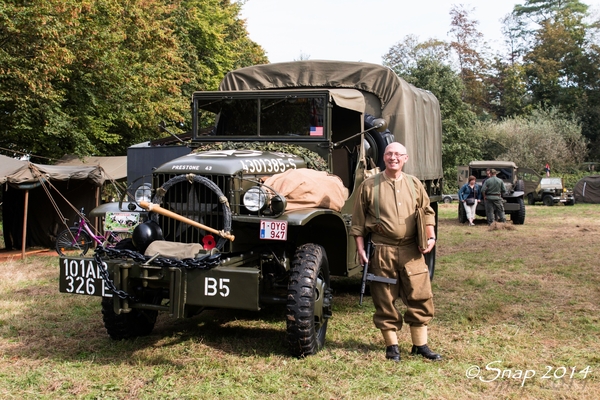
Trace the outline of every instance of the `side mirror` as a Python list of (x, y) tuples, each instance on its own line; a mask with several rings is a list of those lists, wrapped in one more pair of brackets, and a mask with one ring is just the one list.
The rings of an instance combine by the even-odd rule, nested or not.
[(373, 120), (373, 126), (370, 128), (362, 132), (360, 132), (351, 136), (341, 140), (335, 143), (333, 143), (332, 147), (334, 148), (347, 141), (356, 137), (372, 130), (376, 130), (379, 132), (384, 132), (387, 128), (388, 125), (386, 120), (385, 120), (381, 118), (378, 118)]
[(387, 129), (388, 125), (387, 121), (385, 119), (381, 118), (378, 118), (373, 120), (373, 127), (379, 132), (383, 132)]

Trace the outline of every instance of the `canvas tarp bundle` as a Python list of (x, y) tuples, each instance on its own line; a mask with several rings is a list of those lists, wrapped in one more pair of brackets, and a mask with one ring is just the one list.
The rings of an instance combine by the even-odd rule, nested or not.
[(343, 206), (348, 196), (348, 190), (343, 184), (340, 178), (322, 171), (301, 168), (299, 169), (290, 169), (283, 173), (277, 174), (267, 178), (264, 182), (266, 186), (271, 188), (286, 198), (287, 203), (286, 210), (293, 210), (313, 207), (331, 209), (339, 212)]
[(365, 112), (385, 119), (388, 123), (388, 128), (398, 141), (407, 147), (409, 158), (403, 170), (423, 180), (437, 179), (443, 176), (441, 160), (442, 130), (438, 99), (430, 92), (416, 88), (400, 78), (390, 69), (376, 64), (357, 62), (347, 62), (315, 60), (268, 64), (248, 67), (229, 72), (222, 81), (219, 90), (224, 91), (282, 89), (315, 88), (342, 88), (361, 90), (365, 98)]

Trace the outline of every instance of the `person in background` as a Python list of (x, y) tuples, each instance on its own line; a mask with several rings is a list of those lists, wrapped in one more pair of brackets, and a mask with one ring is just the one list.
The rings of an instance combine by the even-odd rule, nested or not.
[(487, 179), (489, 179), (491, 175), (490, 171), (492, 170), (489, 168), (487, 168), (486, 171), (486, 176), (482, 181), (481, 186), (483, 186), (483, 185)]
[[(373, 317), (374, 324), (382, 333), (386, 346), (386, 359), (393, 361), (400, 361), (397, 332), (401, 329), (403, 321), (410, 326), (411, 339), (413, 344), (411, 354), (420, 356), (433, 361), (441, 360), (441, 356), (428, 348), (428, 324), (434, 316), (433, 298), (429, 272), (423, 254), (430, 253), (436, 244), (435, 213), (431, 207), (429, 198), (421, 182), (416, 178), (401, 171), (408, 158), (407, 151), (402, 144), (395, 142), (388, 145), (384, 152), (385, 170), (365, 180), (357, 190), (350, 234), (355, 237), (358, 257), (363, 267), (369, 260), (365, 250), (366, 242), (365, 238), (370, 232), (372, 242), (375, 248), (368, 271), (377, 276), (398, 280), (394, 283), (370, 282), (372, 300), (376, 310)], [(417, 243), (417, 225), (415, 208), (417, 204), (424, 209), (427, 235), (427, 249), (420, 248)], [(406, 306), (404, 317), (397, 309), (395, 303), (399, 297)]]
[(477, 205), (481, 200), (481, 188), (476, 182), (476, 177), (472, 175), (468, 177), (468, 182), (462, 186), (458, 193), (459, 201), (462, 202), (466, 213), (466, 216), (470, 226), (474, 226), (474, 221), (476, 214), (476, 209)]
[(545, 168), (546, 176), (549, 177), (550, 177), (550, 167), (549, 163), (546, 163)]
[(481, 189), (481, 192), (484, 197), (487, 220), (488, 225), (491, 225), (495, 220), (494, 216), (497, 216), (498, 221), (502, 222), (506, 222), (504, 211), (502, 194), (503, 196), (507, 191), (503, 181), (501, 179), (496, 177), (497, 172), (494, 168), (490, 170), (491, 177), (485, 181)]

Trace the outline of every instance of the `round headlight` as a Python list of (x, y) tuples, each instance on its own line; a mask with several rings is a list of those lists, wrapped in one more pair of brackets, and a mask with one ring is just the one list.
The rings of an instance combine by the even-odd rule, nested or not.
[(244, 194), (243, 199), (244, 206), (251, 212), (257, 212), (263, 209), (267, 204), (268, 195), (267, 195), (266, 191), (259, 187), (252, 187)]
[(144, 183), (144, 184), (140, 186), (135, 190), (135, 195), (134, 193), (136, 203), (139, 203), (141, 201), (151, 202), (151, 185), (147, 183)]

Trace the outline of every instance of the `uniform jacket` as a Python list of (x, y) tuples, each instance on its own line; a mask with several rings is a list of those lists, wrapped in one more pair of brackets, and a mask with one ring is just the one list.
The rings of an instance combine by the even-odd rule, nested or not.
[[(365, 180), (357, 190), (358, 191), (354, 207), (350, 232), (351, 236), (365, 236), (370, 232), (376, 232), (394, 241), (417, 237), (415, 214), (417, 202), (425, 211), (425, 225), (435, 225), (435, 211), (431, 208), (429, 198), (421, 182), (415, 177), (402, 173), (401, 179), (395, 180), (389, 178), (381, 171), (380, 178), (379, 201), (380, 207), (380, 222), (382, 230), (376, 229), (377, 224), (374, 197), (375, 180), (373, 176)], [(413, 199), (408, 179), (413, 179), (416, 199)]]
[(493, 176), (486, 180), (481, 190), (482, 194), (487, 198), (493, 199), (497, 199), (501, 198), (502, 194), (507, 192), (504, 182), (499, 178)]

